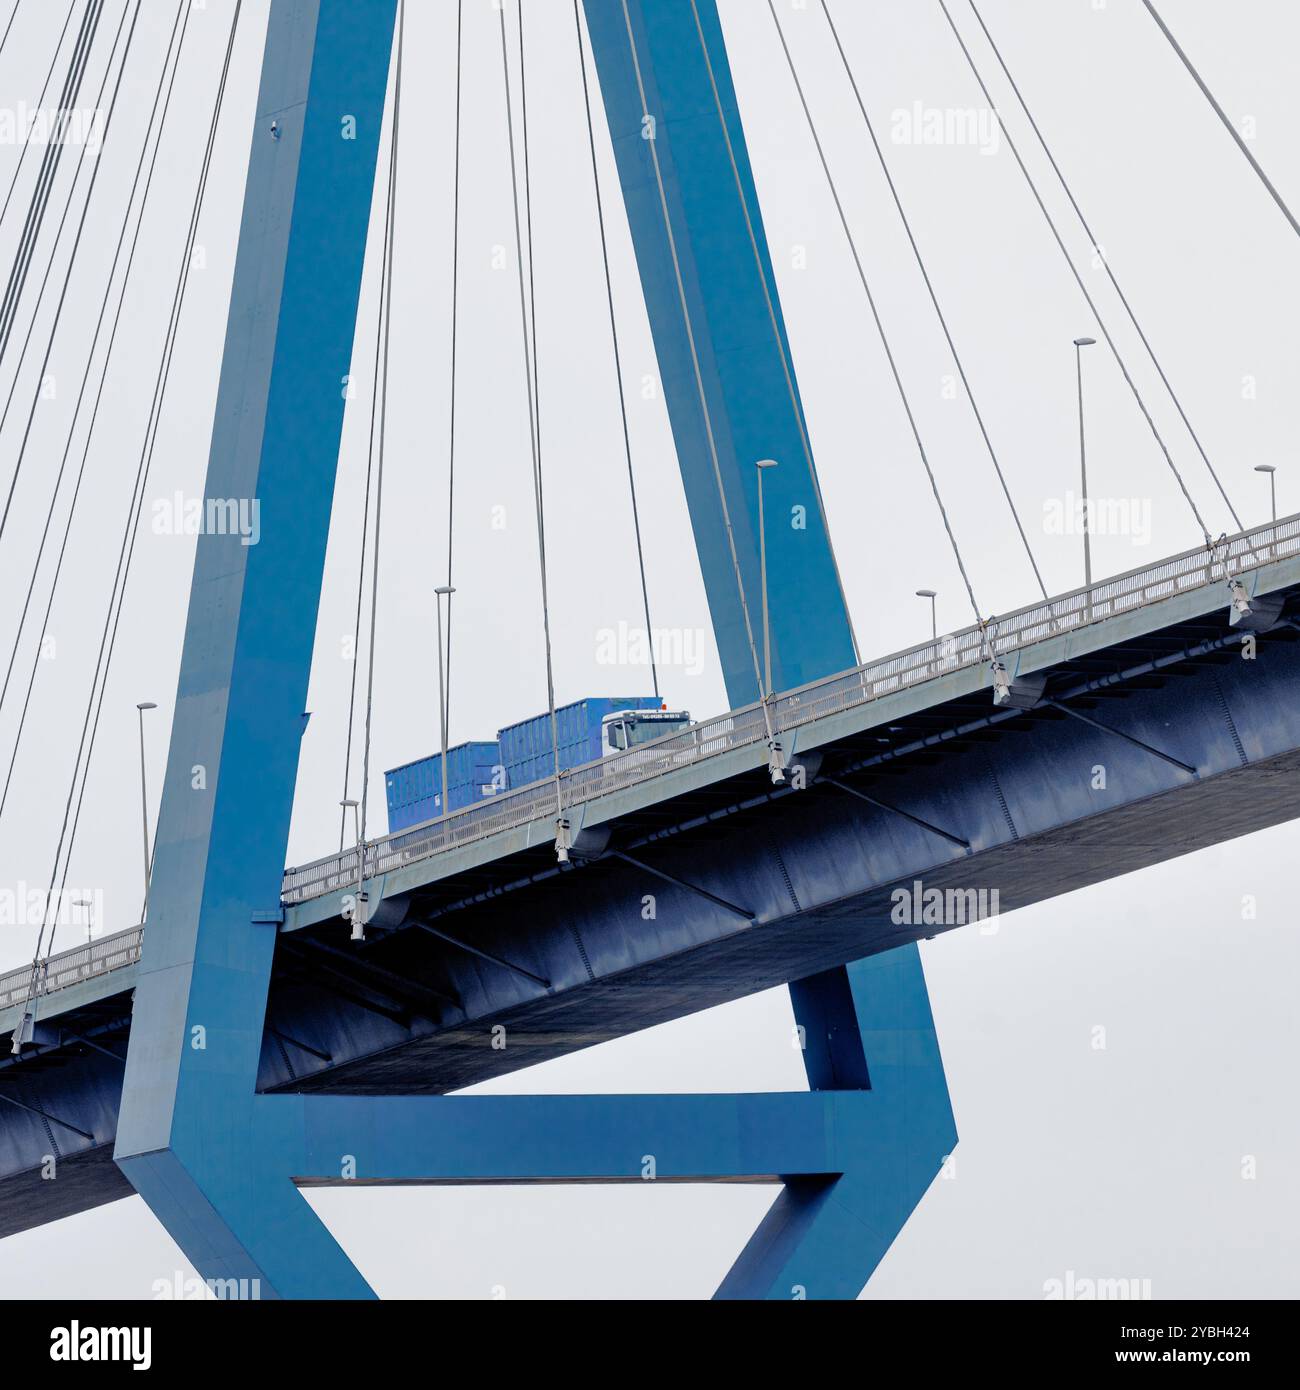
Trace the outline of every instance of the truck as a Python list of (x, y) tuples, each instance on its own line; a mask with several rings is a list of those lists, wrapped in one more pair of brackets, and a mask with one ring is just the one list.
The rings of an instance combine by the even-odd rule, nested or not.
[[(464, 743), (448, 750), (448, 789), (446, 814), (461, 810), (508, 789), (516, 789), (554, 776), (555, 763), (550, 712), (499, 729), (496, 740)], [(589, 697), (558, 708), (555, 715), (561, 771), (629, 751), (651, 740), (690, 726), (689, 712), (668, 710), (657, 696)], [(390, 834), (445, 814), (441, 802), (441, 754), (434, 754), (386, 772), (386, 791)]]

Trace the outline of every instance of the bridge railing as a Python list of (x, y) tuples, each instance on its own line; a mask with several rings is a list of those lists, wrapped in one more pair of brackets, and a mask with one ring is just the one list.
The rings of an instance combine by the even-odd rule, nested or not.
[[(1300, 515), (1225, 539), (1212, 548), (1203, 546), (967, 628), (775, 697), (770, 703), (771, 722), (782, 736), (813, 720), (867, 703), (929, 679), (1006, 656), (1042, 640), (1107, 619), (1185, 591), (1225, 581), (1230, 576), (1300, 552)], [(762, 704), (757, 704), (705, 721), (636, 748), (562, 773), (558, 781), (549, 780), (498, 795), (478, 805), (368, 843), (361, 863), (355, 848), (286, 871), (282, 885), (285, 903), (301, 902), (503, 830), (550, 818), (582, 803), (694, 764), (734, 747), (764, 743), (768, 732)]]
[(40, 962), (33, 991), (33, 971), (30, 963), (0, 976), (0, 1009), (26, 1002), (30, 996), (37, 997), (134, 963), (140, 958), (143, 928), (135, 926), (47, 958)]

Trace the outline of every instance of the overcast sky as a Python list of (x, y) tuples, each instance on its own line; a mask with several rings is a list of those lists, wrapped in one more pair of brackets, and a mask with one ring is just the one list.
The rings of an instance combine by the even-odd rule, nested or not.
[[(1288, 863), (1300, 844), (1289, 825), (1004, 917), (992, 933), (954, 932), (922, 947), (961, 1140), (950, 1177), (937, 1180), (869, 1285), (868, 1295), (1041, 1298), (1051, 1279), (1148, 1278), (1155, 1296), (1294, 1296), (1300, 1292), (1300, 1118), (1292, 1101), (1300, 959)], [(1269, 493), (1255, 466), (1276, 466), (1282, 512), (1300, 508), (1300, 245), (1137, 0), (976, 0), (1239, 512), (1265, 520)], [(830, 0), (856, 75), (1050, 589), (1082, 583), (1079, 537), (1050, 522), (1078, 488), (1073, 338), (1100, 335), (934, 0)], [(970, 620), (950, 554), (772, 27), (762, 0), (720, 4), (829, 520), (865, 658), (928, 636), (929, 611), (914, 591), (938, 589), (940, 628)], [(526, 0), (537, 321), (557, 696), (562, 701), (646, 686), (643, 670), (602, 664), (598, 633), (642, 620), (570, 0)], [(488, 738), (546, 705), (497, 14), (488, 0), (466, 0), (451, 739)], [(408, 0), (371, 783), (382, 808), (384, 769), (431, 751), (437, 738), (433, 587), (446, 577), (455, 3)], [(247, 0), (68, 882), (102, 896), (102, 925), (116, 931), (137, 921), (142, 892), (136, 701), (146, 700), (150, 815), (156, 810), (177, 674), (194, 538), (156, 533), (153, 503), (202, 494), (267, 0)], [(0, 824), (0, 888), (49, 883), (232, 8), (212, 0), (193, 17), (43, 655)], [(728, 1188), (314, 1191), (309, 1199), (384, 1296), (707, 1296), (758, 1220), (771, 1191)], [(818, 5), (778, 7), (984, 612), (1005, 612), (1036, 593)], [(0, 553), (0, 653), (8, 664), (175, 10), (174, 0), (145, 0)], [(653, 624), (700, 655), (662, 671), (666, 700), (700, 718), (726, 705), (608, 139), (598, 128)], [(355, 356), (290, 849), (291, 863), (337, 846), (379, 262), (371, 254)], [(785, 1089), (804, 1085), (783, 989), (511, 1076), (495, 1091)], [(1300, 206), (1300, 16), (1285, 0), (1164, 0), (1161, 11), (1292, 207)], [(1085, 359), (1090, 483), (1140, 524), (1096, 538), (1093, 571), (1118, 573), (1198, 543), (1199, 531), (1121, 375), (1103, 346)], [(137, 1198), (10, 1239), (0, 1289), (12, 1296), (148, 1295), (189, 1266)], [(1230, 517), (1097, 266), (963, 1), (950, 5), (1176, 460), (1215, 531)], [(0, 484), (9, 489), (92, 160), (69, 147), (0, 379)], [(0, 66), (0, 197), (21, 150), (3, 142), (3, 111), (37, 105), (67, 0), (23, 0)], [(0, 775), (13, 746), (83, 438), (84, 412), (1, 712)], [(972, 113), (985, 139), (909, 141), (917, 110)], [(23, 161), (12, 206), (0, 225), (0, 266), (13, 258), (40, 151)], [(97, 90), (124, 0), (108, 0), (85, 91)], [(34, 926), (0, 927), (0, 967), (30, 959)], [(69, 188), (69, 223), (38, 307), (37, 292)], [(15, 376), (20, 341), (35, 310), (33, 345)]]

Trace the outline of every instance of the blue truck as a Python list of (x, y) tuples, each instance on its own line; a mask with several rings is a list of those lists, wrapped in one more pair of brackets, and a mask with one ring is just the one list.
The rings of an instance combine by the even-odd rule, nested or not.
[[(506, 790), (522, 787), (554, 775), (551, 717), (548, 712), (500, 729), (496, 740), (465, 743), (448, 750), (447, 813), (456, 812)], [(565, 770), (613, 755), (690, 725), (689, 713), (668, 711), (655, 696), (590, 697), (556, 709), (560, 769)], [(389, 830), (395, 832), (445, 814), (441, 802), (441, 754), (434, 754), (386, 772), (386, 789)]]

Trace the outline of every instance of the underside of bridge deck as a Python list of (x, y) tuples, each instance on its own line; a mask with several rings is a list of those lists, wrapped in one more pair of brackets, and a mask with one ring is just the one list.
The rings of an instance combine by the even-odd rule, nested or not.
[[(1300, 816), (1300, 710), (1288, 696), (1300, 674), (1297, 632), (1286, 625), (1260, 637), (1253, 657), (1221, 612), (1068, 662), (1051, 671), (1043, 703), (1031, 711), (994, 712), (988, 690), (822, 748), (808, 756), (806, 786), (772, 788), (762, 770), (668, 801), (616, 823), (603, 854), (557, 871), (549, 844), (435, 884), (389, 906), (388, 924), (355, 949), (340, 919), (281, 940), (261, 1072), (263, 1089), (366, 1093), (446, 1092), (961, 925), (976, 911), (1007, 911)], [(1186, 651), (1195, 655), (1052, 704), (1082, 686)]]

